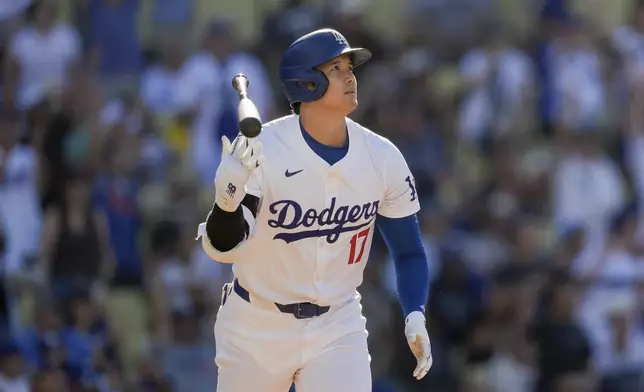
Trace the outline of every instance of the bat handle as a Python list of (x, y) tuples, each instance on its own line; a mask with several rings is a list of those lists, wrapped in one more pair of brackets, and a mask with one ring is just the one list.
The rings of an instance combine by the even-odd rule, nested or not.
[(248, 96), (248, 91), (249, 81), (247, 77), (243, 74), (241, 73), (237, 75), (232, 79), (232, 85), (234, 89), (238, 92), (239, 96), (240, 99), (247, 98)]

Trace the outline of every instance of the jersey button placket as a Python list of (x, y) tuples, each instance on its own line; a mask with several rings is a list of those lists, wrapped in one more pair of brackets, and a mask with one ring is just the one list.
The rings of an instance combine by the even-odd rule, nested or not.
[[(318, 248), (318, 261), (316, 267), (315, 281), (316, 287), (322, 283), (322, 271), (324, 271), (326, 260), (328, 257), (327, 252), (327, 248), (329, 245), (327, 241), (327, 236), (322, 236), (324, 237), (319, 237)], [(330, 175), (330, 171), (327, 171), (326, 179), (325, 177), (324, 182), (325, 193), (324, 198), (324, 208), (328, 208), (331, 199), (334, 195), (332, 179)], [(328, 229), (333, 226), (324, 226), (326, 227), (321, 227), (321, 229)]]
[[(325, 208), (329, 208), (332, 198), (337, 197), (337, 181), (336, 181), (333, 169), (330, 169), (327, 173), (325, 181)], [(321, 260), (318, 266), (319, 270), (323, 271), (326, 269), (326, 265), (329, 261), (329, 254), (332, 253), (330, 249), (328, 249), (334, 245), (328, 243), (327, 237), (322, 237), (323, 242), (320, 244), (322, 250), (321, 254), (322, 256)], [(333, 228), (333, 223), (327, 227), (325, 229)], [(319, 277), (318, 283), (321, 283), (321, 277)], [(336, 200), (336, 209), (337, 207), (338, 200)], [(332, 219), (333, 215), (329, 218)]]
[[(320, 285), (322, 281), (321, 271), (322, 269), (321, 263), (325, 256), (326, 237), (320, 235), (317, 239), (317, 250), (316, 255), (317, 255), (315, 264), (314, 269), (313, 284), (319, 296)], [(329, 183), (326, 177), (324, 180), (324, 196), (321, 211), (325, 208), (328, 202), (329, 198)], [(318, 230), (322, 230), (326, 228), (326, 227), (321, 226), (318, 219)]]

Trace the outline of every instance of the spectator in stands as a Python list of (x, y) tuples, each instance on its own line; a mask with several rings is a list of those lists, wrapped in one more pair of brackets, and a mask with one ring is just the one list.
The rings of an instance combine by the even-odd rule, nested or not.
[(195, 312), (195, 304), (192, 295), (192, 287), (193, 271), (185, 254), (181, 253), (182, 237), (180, 227), (173, 221), (162, 221), (152, 231), (151, 242), (152, 250), (155, 261), (154, 270), (151, 274), (151, 294), (155, 317), (155, 326), (159, 335), (167, 337), (171, 336), (171, 315), (175, 312)]
[(185, 50), (177, 38), (172, 38), (157, 44), (154, 57), (149, 65), (142, 74), (140, 92), (143, 103), (149, 111), (158, 116), (171, 116), (175, 114), (177, 109), (173, 94), (177, 87), (175, 84), (177, 83), (178, 72), (183, 62)]
[(469, 50), (463, 57), (460, 63), (460, 71), (465, 83), (464, 96), (460, 109), (458, 121), (459, 136), (465, 141), (479, 145), (502, 136), (523, 136), (529, 129), (534, 94), (535, 78), (533, 66), (527, 54), (511, 45), (507, 33), (502, 27), (490, 25), (483, 29), (483, 37), (480, 45)]
[(155, 2), (152, 10), (151, 21), (154, 37), (159, 37), (163, 40), (170, 39), (175, 39), (179, 36), (185, 38), (186, 35), (192, 35), (191, 24), (197, 22), (198, 2), (194, 0), (165, 0), (163, 1)]
[(619, 392), (627, 392), (641, 389), (644, 385), (644, 378), (641, 370), (644, 365), (644, 334), (641, 327), (641, 318), (632, 297), (617, 294), (612, 297), (604, 314), (606, 318), (607, 333), (597, 345), (595, 354), (596, 364), (600, 374), (602, 385), (602, 391)]
[[(237, 36), (237, 26), (232, 21), (218, 20), (211, 25), (210, 48), (215, 57), (220, 63), (222, 69), (221, 80), (222, 86), (226, 87), (222, 92), (223, 96), (222, 101), (224, 112), (219, 119), (220, 125), (220, 135), (235, 136), (237, 131), (236, 113), (236, 107), (238, 100), (237, 94), (233, 89), (227, 88), (230, 84), (233, 77), (239, 73), (238, 69), (243, 69), (245, 74), (252, 82), (249, 86), (249, 93), (252, 97), (262, 119), (276, 117), (274, 98), (265, 66), (255, 54), (244, 47)], [(232, 115), (224, 111), (232, 111)]]
[(629, 18), (624, 25), (620, 26), (613, 31), (610, 38), (613, 47), (615, 48), (619, 55), (620, 64), (626, 73), (627, 81), (629, 76), (642, 70), (644, 66), (644, 53), (641, 48), (644, 41), (644, 35), (641, 34), (644, 30), (644, 2), (639, 0), (631, 2), (633, 7)]
[(197, 175), (203, 186), (212, 187), (212, 179), (218, 165), (220, 152), (218, 135), (222, 132), (220, 118), (230, 118), (230, 102), (223, 102), (224, 97), (231, 97), (225, 90), (228, 86), (223, 84), (224, 78), (223, 71), (217, 57), (217, 44), (216, 35), (226, 31), (229, 27), (229, 23), (217, 20), (203, 36), (199, 50), (187, 59), (179, 71), (175, 85), (174, 96), (178, 119), (186, 127), (190, 142), (189, 152), (190, 166)]
[(559, 129), (573, 131), (596, 130), (602, 123), (607, 113), (605, 69), (603, 59), (600, 53), (591, 43), (589, 35), (590, 26), (581, 18), (569, 15), (565, 20), (563, 35), (552, 42), (547, 52), (547, 66), (550, 67), (554, 85), (553, 114)]
[(135, 386), (136, 390), (143, 392), (169, 392), (173, 391), (171, 381), (163, 374), (163, 370), (161, 366), (158, 362), (158, 358), (149, 353), (150, 354), (142, 359), (139, 364), (137, 378)]
[(577, 289), (572, 281), (564, 275), (554, 277), (544, 293), (545, 313), (544, 318), (537, 321), (532, 330), (533, 336), (538, 352), (537, 368), (539, 373), (535, 391), (552, 391), (564, 378), (569, 376), (590, 377), (592, 368), (592, 347), (588, 337), (580, 326), (575, 322), (575, 310), (577, 302)]
[(70, 74), (74, 72), (82, 61), (81, 45), (80, 38), (75, 28), (57, 19), (57, 11), (55, 3), (49, 0), (33, 0), (26, 12), (26, 17), (28, 24), (20, 28), (10, 39), (8, 51), (9, 56), (5, 64), (4, 91), (5, 109), (10, 113), (14, 110), (27, 110), (37, 103), (44, 97), (60, 94), (61, 90), (68, 84)]
[(206, 392), (215, 390), (217, 382), (217, 372), (213, 360), (215, 353), (214, 346), (210, 343), (200, 340), (198, 314), (188, 311), (176, 311), (171, 314), (172, 335), (169, 341), (161, 347), (160, 357), (164, 371), (176, 391), (183, 391)]
[(63, 204), (49, 208), (45, 217), (41, 258), (42, 267), (51, 281), (52, 294), (57, 301), (65, 302), (80, 292), (88, 292), (94, 288), (96, 284), (106, 284), (114, 268), (115, 258), (108, 232), (108, 223), (103, 212), (92, 203), (91, 194), (92, 188), (91, 179), (87, 174), (79, 173), (67, 180)]
[(594, 233), (601, 232), (606, 229), (611, 216), (623, 206), (625, 201), (623, 176), (617, 165), (605, 152), (601, 142), (601, 135), (596, 132), (589, 131), (568, 136), (569, 140), (561, 149), (553, 175), (552, 192), (555, 224), (560, 231), (572, 226), (583, 225)]
[(62, 346), (64, 330), (62, 316), (59, 311), (59, 307), (50, 301), (46, 301), (40, 300), (34, 310), (34, 324), (17, 338), (19, 346), (23, 355), (28, 371), (32, 374), (48, 367), (51, 363), (50, 348), (54, 348)]
[(101, 382), (107, 371), (120, 365), (118, 361), (115, 341), (104, 318), (99, 313), (97, 306), (92, 301), (89, 295), (80, 293), (74, 297), (69, 306), (71, 322), (64, 334), (64, 342), (66, 349), (67, 360), (70, 366), (80, 371), (82, 383), (95, 384)]
[(264, 19), (261, 36), (263, 39), (259, 46), (266, 48), (272, 47), (271, 56), (284, 50), (296, 39), (301, 36), (318, 28), (323, 24), (324, 16), (320, 7), (309, 0), (288, 0), (283, 2), (268, 14)]
[(220, 142), (222, 136), (235, 137), (239, 131), (236, 116), (236, 103), (238, 99), (234, 90), (229, 87), (233, 76), (242, 69), (252, 82), (249, 86), (249, 93), (252, 97), (262, 118), (270, 118), (273, 114), (273, 99), (267, 75), (263, 65), (255, 55), (244, 50), (237, 42), (232, 21), (225, 18), (218, 18), (210, 23), (204, 35), (202, 49), (187, 60), (179, 73), (176, 84), (175, 98), (181, 115), (189, 120), (192, 141), (189, 156), (192, 161), (192, 169), (196, 172), (202, 186), (208, 189), (212, 186), (212, 181), (220, 160), (221, 147)]
[(7, 291), (7, 302), (11, 315), (10, 320), (13, 331), (18, 332), (20, 325), (17, 307), (26, 284), (33, 283), (38, 280), (33, 271), (41, 233), (42, 215), (40, 207), (38, 185), (38, 166), (37, 155), (34, 149), (19, 136), (19, 122), (14, 118), (6, 117), (0, 121), (0, 226), (3, 232), (5, 250), (4, 254), (3, 273)]
[(357, 47), (362, 47), (369, 48), (372, 54), (371, 62), (383, 61), (385, 48), (380, 38), (374, 33), (373, 28), (368, 22), (366, 13), (367, 11), (368, 2), (364, 0), (338, 0), (332, 1), (329, 5), (329, 15), (337, 29), (344, 35), (348, 42)]
[(145, 276), (145, 265), (140, 246), (141, 217), (138, 201), (140, 183), (136, 175), (136, 165), (139, 152), (138, 145), (131, 139), (126, 137), (117, 141), (107, 153), (108, 157), (105, 171), (98, 174), (95, 186), (95, 201), (106, 216), (110, 242), (115, 255), (115, 265), (113, 277), (110, 282), (107, 298), (107, 316), (113, 323), (114, 333), (121, 338), (120, 353), (127, 371), (131, 372), (144, 342), (148, 314), (144, 292), (144, 286), (149, 278)]
[(462, 260), (454, 253), (446, 253), (442, 259), (432, 285), (428, 307), (432, 328), (438, 339), (443, 340), (451, 346), (460, 346), (464, 344), (468, 333), (484, 309), (485, 298), (484, 283), (481, 277), (469, 270)]
[(48, 368), (36, 375), (33, 384), (33, 392), (72, 392), (72, 390), (69, 386), (69, 382), (64, 372), (57, 368)]
[(90, 56), (98, 74), (102, 80), (104, 88), (108, 90), (108, 96), (130, 85), (136, 81), (142, 66), (142, 53), (139, 36), (138, 23), (140, 0), (84, 0), (75, 2), (77, 22), (81, 29), (86, 53)]
[(18, 346), (11, 343), (4, 343), (0, 348), (0, 390), (4, 392), (30, 392), (31, 390), (28, 378), (25, 373), (22, 364), (21, 354)]
[(108, 151), (107, 167), (105, 172), (99, 174), (94, 189), (94, 201), (99, 209), (104, 214), (107, 223), (110, 245), (114, 252), (116, 265), (115, 267), (113, 284), (120, 285), (138, 285), (143, 281), (143, 265), (138, 247), (139, 231), (141, 225), (137, 199), (139, 186), (135, 173), (136, 155), (138, 151), (136, 144), (127, 144), (128, 138), (116, 145), (112, 151)]
[(492, 391), (501, 392), (533, 392), (536, 376), (536, 372), (534, 368), (535, 353), (534, 346), (529, 343), (524, 329), (520, 329), (512, 334), (505, 341), (500, 343), (501, 347), (487, 365), (485, 369), (487, 379)]

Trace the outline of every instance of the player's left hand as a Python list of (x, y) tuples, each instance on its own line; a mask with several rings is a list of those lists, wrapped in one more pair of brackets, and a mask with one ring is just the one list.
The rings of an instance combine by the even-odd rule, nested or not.
[(419, 380), (425, 376), (433, 364), (433, 359), (431, 353), (431, 347), (428, 333), (426, 327), (426, 322), (425, 317), (421, 311), (414, 311), (408, 315), (405, 321), (405, 333), (410, 348), (417, 361), (417, 366), (412, 375)]

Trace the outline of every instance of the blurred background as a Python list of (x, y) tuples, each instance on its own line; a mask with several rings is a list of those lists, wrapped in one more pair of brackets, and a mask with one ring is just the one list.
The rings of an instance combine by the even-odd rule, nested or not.
[(0, 5), (1, 86), (0, 115), (0, 392), (150, 391), (187, 392), (214, 391), (217, 383), (212, 329), (222, 284), (232, 278), (229, 266), (210, 261), (195, 240), (196, 227), (212, 206), (212, 181), (219, 159), (221, 135), (236, 135), (236, 95), (229, 82), (238, 71), (250, 76), (250, 92), (266, 122), (289, 112), (276, 78), (280, 54), (296, 38), (324, 25), (338, 28), (353, 45), (371, 48), (374, 59), (358, 72), (361, 106), (351, 117), (392, 140), (403, 152), (415, 176), (422, 201), (422, 228), (432, 276), (427, 312), (435, 362), (428, 376), (420, 382), (411, 378), (415, 363), (405, 341), (392, 263), (383, 244), (376, 240), (361, 289), (372, 355), (374, 392), (531, 392), (644, 391), (644, 310), (644, 2), (637, 0), (119, 0), (1, 0)]

